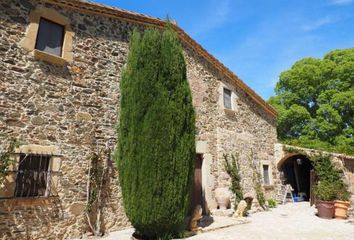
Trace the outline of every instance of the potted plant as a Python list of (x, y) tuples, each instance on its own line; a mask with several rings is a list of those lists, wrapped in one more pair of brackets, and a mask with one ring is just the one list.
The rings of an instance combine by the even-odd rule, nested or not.
[(315, 188), (315, 193), (317, 197), (316, 206), (316, 207), (318, 211), (318, 215), (320, 218), (331, 219), (333, 218), (334, 214), (334, 200), (336, 199), (337, 191), (337, 185), (335, 182), (327, 181), (320, 181)]
[(347, 212), (350, 205), (350, 201), (349, 200), (351, 195), (347, 188), (346, 184), (342, 183), (340, 183), (338, 184), (336, 200), (335, 199), (334, 204), (335, 218), (340, 219), (347, 219)]

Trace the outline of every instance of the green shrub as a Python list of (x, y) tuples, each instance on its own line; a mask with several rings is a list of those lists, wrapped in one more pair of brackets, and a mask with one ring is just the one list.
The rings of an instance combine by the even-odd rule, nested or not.
[(311, 160), (319, 180), (323, 181), (336, 182), (342, 182), (341, 173), (341, 171), (335, 168), (332, 163), (329, 156), (327, 155), (319, 155), (311, 158)]
[(164, 31), (149, 29), (142, 34), (137, 31), (132, 33), (127, 65), (123, 70), (120, 86), (121, 92), (118, 133), (118, 141), (116, 157), (125, 210), (130, 221), (140, 235), (150, 238), (156, 238), (170, 236), (183, 223), (189, 209), (195, 158), (195, 117), (190, 90), (186, 75), (186, 66), (181, 45), (177, 35), (172, 31), (170, 26)]
[(267, 200), (268, 206), (270, 208), (276, 208), (277, 206), (277, 202), (273, 199), (272, 198)]
[(342, 183), (340, 183), (337, 189), (336, 194), (336, 198), (337, 200), (348, 201), (350, 200), (351, 194), (348, 190), (348, 186), (346, 184)]
[[(347, 201), (350, 197), (350, 193), (348, 191), (348, 186), (343, 182), (341, 170), (335, 168), (332, 163), (328, 155), (319, 155), (312, 158), (312, 162), (316, 173), (319, 179), (319, 183), (317, 185), (315, 189), (315, 194), (318, 195), (319, 199), (324, 200), (326, 198), (329, 200), (333, 200), (335, 199)], [(334, 199), (333, 197), (334, 194)]]
[(315, 192), (316, 196), (319, 200), (326, 201), (332, 201), (336, 199), (337, 193), (338, 182), (332, 182), (328, 181), (324, 180), (326, 181), (320, 181), (315, 187)]

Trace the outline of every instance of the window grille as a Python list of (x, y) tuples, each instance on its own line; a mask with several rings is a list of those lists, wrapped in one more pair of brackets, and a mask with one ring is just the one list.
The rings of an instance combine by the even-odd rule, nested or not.
[(28, 197), (45, 196), (49, 196), (50, 187), (48, 187), (50, 183), (50, 156), (42, 155), (30, 155), (20, 154), (20, 160), (18, 170), (16, 177), (16, 184), (14, 196), (17, 197)]
[(13, 165), (7, 172), (7, 179), (8, 179), (2, 187), (0, 185), (0, 199), (46, 197), (51, 197), (58, 196), (58, 190), (57, 185), (61, 175), (60, 168), (62, 155), (54, 154), (39, 154), (11, 153), (14, 157)]

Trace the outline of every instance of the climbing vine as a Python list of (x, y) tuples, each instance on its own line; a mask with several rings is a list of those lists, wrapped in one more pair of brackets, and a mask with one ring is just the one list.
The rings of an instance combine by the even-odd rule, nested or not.
[(92, 233), (96, 236), (102, 236), (104, 233), (102, 227), (101, 228), (103, 215), (102, 214), (104, 194), (105, 188), (107, 187), (107, 183), (109, 183), (109, 171), (110, 151), (110, 148), (101, 149), (91, 150), (89, 158), (89, 162), (87, 188), (87, 203), (85, 211), (86, 215), (87, 222)]
[(239, 154), (237, 153), (235, 154), (229, 154), (231, 155), (225, 154), (223, 156), (225, 161), (224, 163), (225, 171), (227, 172), (231, 179), (231, 185), (230, 189), (233, 193), (235, 196), (235, 202), (234, 206), (236, 210), (238, 204), (242, 199), (243, 201), (243, 194), (241, 184), (241, 180), (239, 164)]
[(16, 139), (11, 139), (7, 142), (9, 143), (5, 145), (4, 151), (0, 152), (0, 185), (1, 187), (4, 183), (10, 166), (13, 161), (11, 158), (11, 154), (15, 151), (14, 150), (18, 145)]
[(252, 170), (253, 171), (252, 176), (254, 187), (256, 193), (256, 197), (259, 204), (264, 210), (266, 209), (265, 204), (266, 202), (261, 182), (261, 175), (258, 166), (255, 161), (253, 152), (252, 150), (249, 156), (248, 154), (248, 156), (250, 167)]
[(294, 153), (303, 155), (307, 156), (306, 152), (304, 150), (294, 147), (286, 145), (283, 145), (283, 151), (289, 153)]

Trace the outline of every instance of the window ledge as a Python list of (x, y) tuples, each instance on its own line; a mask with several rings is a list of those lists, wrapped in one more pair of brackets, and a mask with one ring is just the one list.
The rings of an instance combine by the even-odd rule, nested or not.
[(230, 115), (235, 115), (236, 113), (236, 111), (231, 109), (224, 108), (224, 110), (225, 114)]
[(35, 59), (36, 59), (48, 62), (53, 64), (60, 65), (62, 66), (67, 64), (68, 62), (67, 60), (61, 57), (45, 52), (41, 51), (37, 49), (34, 49), (34, 55)]
[(266, 190), (270, 190), (274, 189), (274, 185), (263, 185), (264, 189)]
[(3, 202), (5, 206), (9, 207), (10, 208), (18, 206), (25, 206), (42, 205), (46, 205), (51, 203), (59, 198), (58, 196), (50, 196), (48, 197), (22, 197), (14, 198), (16, 197), (10, 198), (6, 198), (0, 199), (0, 202)]

